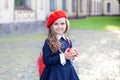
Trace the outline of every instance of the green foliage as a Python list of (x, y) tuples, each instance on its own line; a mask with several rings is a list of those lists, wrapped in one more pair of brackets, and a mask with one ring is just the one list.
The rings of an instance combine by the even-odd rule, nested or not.
[(116, 16), (101, 16), (97, 17), (88, 17), (84, 19), (82, 19), (70, 20), (70, 25), (71, 23), (70, 27), (71, 25), (71, 29), (82, 29), (97, 30), (107, 30), (111, 29), (112, 30), (116, 29), (120, 29), (120, 16), (114, 17)]

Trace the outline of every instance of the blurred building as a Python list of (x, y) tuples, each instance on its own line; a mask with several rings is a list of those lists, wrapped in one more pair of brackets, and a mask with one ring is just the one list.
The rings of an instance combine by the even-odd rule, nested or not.
[(19, 22), (36, 21), (41, 21), (46, 20), (47, 17), (50, 12), (57, 9), (61, 9), (65, 10), (68, 14), (70, 18), (80, 18), (88, 16), (101, 15), (120, 15), (120, 11), (119, 7), (118, 0), (0, 0), (0, 23), (12, 23)]

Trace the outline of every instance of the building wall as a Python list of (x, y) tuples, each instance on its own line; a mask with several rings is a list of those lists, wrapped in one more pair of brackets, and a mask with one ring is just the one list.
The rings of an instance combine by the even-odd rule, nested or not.
[[(16, 0), (0, 0), (0, 23), (10, 23), (19, 22), (23, 22), (28, 21), (26, 22), (30, 21), (41, 20), (45, 20), (46, 16), (46, 8), (47, 10), (46, 4), (46, 0), (30, 0), (30, 8), (32, 9), (28, 10), (24, 9), (26, 10), (16, 9), (15, 10), (14, 1)], [(49, 13), (48, 11), (47, 13)]]
[[(37, 20), (45, 20), (46, 14), (46, 7), (47, 3), (46, 5), (46, 0), (36, 0), (36, 4), (37, 2), (35, 9), (36, 13), (35, 11), (36, 16), (35, 16)], [(32, 1), (34, 2), (35, 0)]]
[[(82, 17), (94, 15), (120, 15), (119, 10), (119, 5), (117, 0), (30, 0), (30, 10), (27, 10), (15, 9), (14, 2), (16, 0), (0, 0), (0, 23), (9, 23), (13, 22), (11, 23), (18, 22), (25, 22), (39, 20), (39, 21), (42, 20), (42, 21), (46, 19), (49, 14), (52, 10), (50, 8), (50, 4), (51, 2), (49, 1), (54, 1), (55, 3), (54, 9), (62, 9), (63, 5), (62, 7), (63, 1), (66, 1), (66, 12), (68, 13), (69, 17)], [(110, 3), (110, 12), (108, 12), (108, 7), (107, 7), (108, 5), (106, 4)], [(74, 4), (74, 9), (75, 9), (73, 12), (73, 2)]]
[(92, 0), (91, 5), (92, 3), (91, 7), (92, 5), (91, 11), (91, 15), (101, 15), (102, 13), (102, 0)]
[[(12, 0), (0, 0), (0, 23), (8, 23), (13, 21), (14, 19), (14, 6), (13, 5), (14, 1)], [(10, 3), (11, 3), (11, 4), (10, 5)]]
[(26, 10), (16, 9), (14, 11), (14, 19), (16, 22), (25, 21), (35, 20), (35, 2), (32, 0), (31, 0), (30, 4), (31, 2), (30, 6), (31, 10), (30, 10), (24, 9)]
[[(88, 15), (87, 8), (87, 0), (78, 0), (78, 16), (80, 17), (84, 17), (84, 16)], [(81, 9), (81, 10), (80, 11), (80, 9)]]
[[(119, 11), (119, 5), (117, 0), (104, 0), (104, 15), (116, 15), (120, 14)], [(110, 2), (110, 12), (108, 12), (108, 5)]]
[(19, 22), (20, 21), (28, 21), (41, 20), (45, 20), (46, 14), (45, 9), (46, 11), (46, 6), (45, 8), (46, 4), (45, 6), (45, 0), (31, 0), (31, 5), (30, 6), (31, 10), (18, 10), (20, 9), (17, 10), (16, 8), (15, 12), (15, 16), (14, 14), (15, 18), (15, 21)]

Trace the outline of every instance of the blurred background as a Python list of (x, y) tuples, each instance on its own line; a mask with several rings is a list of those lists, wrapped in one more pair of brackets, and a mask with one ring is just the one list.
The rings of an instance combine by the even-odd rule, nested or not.
[(70, 30), (66, 35), (72, 40), (74, 47), (78, 48), (79, 54), (74, 64), (76, 70), (81, 80), (120, 80), (120, 25), (120, 0), (0, 0), (0, 80), (39, 80), (39, 75), (37, 65), (37, 59), (44, 43), (45, 38), (47, 38), (47, 29), (45, 25), (48, 15), (53, 11), (57, 9), (62, 9), (66, 11), (69, 17), (70, 23)]

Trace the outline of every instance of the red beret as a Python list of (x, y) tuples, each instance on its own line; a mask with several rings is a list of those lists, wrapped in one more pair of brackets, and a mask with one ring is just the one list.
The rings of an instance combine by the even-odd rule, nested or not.
[(50, 14), (46, 23), (46, 27), (49, 28), (54, 22), (55, 21), (59, 18), (63, 18), (61, 17), (65, 18), (69, 18), (68, 17), (65, 11), (63, 10), (56, 10), (51, 13)]

